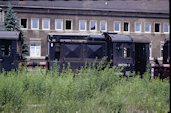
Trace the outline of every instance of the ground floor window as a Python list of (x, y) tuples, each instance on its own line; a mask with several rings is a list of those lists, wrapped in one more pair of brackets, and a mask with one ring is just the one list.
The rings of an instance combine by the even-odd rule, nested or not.
[(33, 57), (40, 57), (41, 50), (40, 43), (38, 42), (31, 42), (30, 45), (30, 56)]

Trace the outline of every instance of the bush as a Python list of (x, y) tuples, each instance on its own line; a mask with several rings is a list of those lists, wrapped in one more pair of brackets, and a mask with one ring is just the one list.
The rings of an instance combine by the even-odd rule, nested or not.
[(69, 113), (81, 113), (104, 112), (108, 113), (115, 112), (113, 113), (124, 112), (151, 112), (166, 113), (171, 110), (169, 108), (170, 103), (169, 94), (170, 96), (169, 85), (169, 81), (167, 80), (154, 79), (150, 80), (150, 75), (147, 71), (143, 76), (143, 79), (138, 76), (134, 77), (123, 77), (120, 73), (122, 69), (115, 67), (109, 68), (111, 65), (107, 65), (103, 70), (102, 62), (97, 68), (94, 63), (91, 67), (82, 67), (79, 73), (74, 73), (68, 68), (64, 70), (60, 73), (55, 70), (50, 71), (46, 74), (44, 70), (28, 72), (25, 70), (16, 72), (2, 73), (0, 75), (0, 112), (32, 112)]

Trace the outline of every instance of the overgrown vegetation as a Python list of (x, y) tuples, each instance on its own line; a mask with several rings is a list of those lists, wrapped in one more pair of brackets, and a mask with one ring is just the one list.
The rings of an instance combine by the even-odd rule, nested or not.
[(124, 77), (119, 74), (121, 70), (120, 68), (116, 67), (109, 68), (109, 66), (102, 70), (100, 64), (98, 68), (89, 68), (83, 67), (78, 73), (74, 73), (68, 68), (62, 71), (62, 73), (58, 73), (58, 70), (54, 70), (50, 71), (46, 74), (44, 70), (27, 72), (26, 68), (25, 70), (16, 72), (12, 71), (7, 73), (0, 73), (0, 112), (13, 112), (34, 113), (32, 112), (41, 113), (136, 113), (140, 112), (151, 113), (166, 113), (169, 111), (170, 99), (169, 100), (170, 95), (169, 91), (170, 87), (168, 79), (162, 81), (158, 78), (149, 80), (150, 76), (151, 75), (147, 72), (143, 75), (143, 79), (138, 76), (132, 77)]

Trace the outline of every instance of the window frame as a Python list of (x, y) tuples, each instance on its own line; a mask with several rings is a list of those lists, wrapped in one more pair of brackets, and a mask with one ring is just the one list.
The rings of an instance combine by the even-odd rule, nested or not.
[[(144, 32), (147, 33), (151, 33), (152, 27), (152, 23), (150, 22), (145, 22), (144, 25)], [(150, 25), (150, 29), (149, 27), (150, 31), (147, 32), (146, 29), (146, 24), (149, 23)]]
[[(161, 33), (161, 23), (159, 22), (155, 22), (154, 25), (154, 33), (157, 33), (155, 34), (160, 33)], [(158, 24), (159, 24), (159, 32), (156, 32), (155, 29), (155, 25)]]
[[(114, 32), (121, 32), (121, 21), (114, 21)], [(119, 22), (119, 31), (116, 31), (115, 28), (115, 23), (118, 22)]]
[[(34, 30), (39, 30), (39, 18), (31, 18), (31, 29)], [(33, 19), (37, 19), (38, 20), (37, 24), (37, 28), (33, 28)]]
[[(87, 31), (87, 21), (85, 20), (79, 20), (79, 31)], [(81, 21), (82, 21), (86, 22), (83, 24), (85, 25), (85, 29), (83, 30), (81, 30)]]
[(160, 41), (160, 59), (163, 59), (163, 53), (164, 41)]
[[(105, 20), (101, 20), (100, 23), (100, 31), (106, 32), (107, 30), (107, 21)], [(101, 26), (103, 21), (104, 23), (105, 21), (105, 30), (102, 30), (102, 26)]]
[[(36, 57), (41, 57), (41, 46), (41, 42), (37, 41), (30, 41), (30, 57), (35, 57), (38, 58)], [(40, 53), (39, 51), (40, 54), (37, 56), (35, 52), (35, 55), (31, 56), (31, 43), (40, 43)], [(36, 50), (36, 48), (33, 49)]]
[[(168, 34), (170, 33), (170, 24), (168, 23), (163, 23), (163, 33)], [(165, 24), (168, 24), (168, 32), (165, 32)]]
[[(50, 30), (50, 18), (42, 18), (42, 30)], [(44, 28), (44, 20), (48, 20), (48, 28)]]
[[(126, 21), (123, 22), (123, 32), (125, 33), (129, 33), (130, 31), (130, 22)], [(125, 24), (124, 23), (128, 23), (128, 31), (124, 31), (124, 26)]]
[[(141, 33), (142, 31), (142, 22), (135, 22), (134, 25), (134, 32), (137, 33)], [(140, 25), (140, 31), (137, 31), (136, 27), (137, 29), (137, 23), (141, 24)]]
[[(65, 19), (65, 31), (72, 31), (73, 29), (73, 20), (71, 19)], [(66, 29), (66, 21), (71, 21), (71, 29)]]
[[(55, 19), (55, 30), (59, 31), (63, 31), (63, 19)], [(57, 29), (57, 21), (60, 20), (61, 22), (61, 29)]]
[[(97, 21), (95, 20), (90, 20), (89, 24), (89, 28), (91, 32), (96, 32), (97, 30)], [(93, 22), (95, 22), (95, 30), (91, 30), (91, 22), (95, 21)]]
[(20, 24), (22, 27), (21, 23), (21, 19), (27, 19), (26, 25), (27, 27), (25, 28), (20, 28), (23, 30), (28, 30), (28, 22), (28, 18), (26, 17), (21, 17), (20, 20)]

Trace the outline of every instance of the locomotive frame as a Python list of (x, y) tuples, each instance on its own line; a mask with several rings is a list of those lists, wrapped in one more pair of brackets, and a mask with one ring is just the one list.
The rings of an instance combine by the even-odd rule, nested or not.
[(106, 33), (100, 34), (91, 34), (69, 33), (52, 33), (48, 34), (47, 39), (48, 46), (47, 59), (48, 69), (52, 69), (55, 63), (56, 59), (61, 71), (62, 68), (64, 63), (66, 67), (69, 62), (72, 70), (73, 68), (73, 70), (85, 65), (85, 62), (89, 63), (93, 63), (95, 60), (97, 65), (102, 59), (102, 58), (107, 56), (106, 63), (110, 62), (111, 59), (112, 61), (112, 66), (118, 66), (123, 67), (123, 71), (125, 75), (132, 74), (134, 70), (137, 73), (143, 74), (147, 70), (149, 62), (149, 46), (150, 40), (149, 38), (142, 35), (126, 35), (104, 32)]

